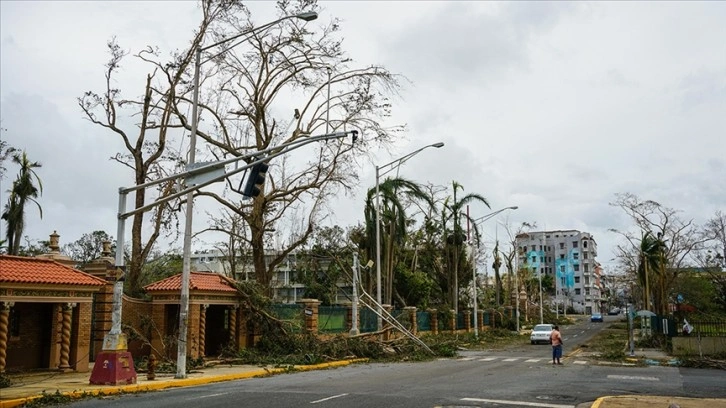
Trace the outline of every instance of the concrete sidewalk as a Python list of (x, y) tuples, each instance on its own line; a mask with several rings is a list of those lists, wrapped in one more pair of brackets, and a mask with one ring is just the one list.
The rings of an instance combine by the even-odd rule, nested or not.
[(234, 365), (222, 364), (188, 371), (186, 379), (175, 379), (173, 373), (157, 373), (155, 380), (148, 380), (145, 373), (138, 373), (137, 384), (112, 386), (96, 385), (89, 384), (91, 372), (81, 373), (74, 372), (64, 373), (51, 371), (28, 374), (9, 375), (12, 382), (10, 387), (0, 389), (0, 408), (9, 408), (21, 406), (27, 402), (40, 398), (45, 394), (53, 394), (57, 393), (73, 397), (80, 397), (88, 395), (105, 395), (151, 391), (177, 387), (193, 386), (219, 382), (266, 376), (294, 371), (303, 371), (324, 369), (343, 366), (355, 363), (368, 361), (366, 359), (354, 359), (311, 365), (284, 367), (263, 367), (252, 365)]

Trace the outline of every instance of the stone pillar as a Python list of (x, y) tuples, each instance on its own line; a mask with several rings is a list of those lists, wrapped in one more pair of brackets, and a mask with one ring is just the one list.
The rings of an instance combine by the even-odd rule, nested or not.
[(477, 316), (476, 316), (478, 327), (483, 330), (485, 328), (483, 316), (484, 316), (484, 311), (480, 310), (477, 311)]
[(417, 316), (417, 308), (415, 307), (409, 307), (411, 306), (403, 308), (408, 315), (408, 317), (410, 321), (410, 332), (415, 335), (418, 333)]
[(229, 319), (229, 342), (230, 346), (234, 347), (237, 343), (237, 317), (238, 307), (239, 306), (235, 305), (230, 308)]
[(456, 323), (457, 317), (454, 309), (450, 309), (450, 313), (449, 326), (451, 330), (452, 334), (456, 332)]
[(172, 356), (171, 350), (166, 349), (165, 337), (166, 335), (166, 305), (157, 303), (152, 303), (151, 310), (151, 321), (153, 326), (151, 332), (151, 352), (154, 353), (156, 351), (158, 359), (163, 360)]
[(207, 309), (209, 305), (207, 304), (201, 304), (200, 307), (200, 312), (199, 335), (199, 344), (200, 354), (202, 357), (206, 356), (206, 315)]
[(469, 310), (465, 310), (464, 313), (465, 329), (468, 334), (472, 331), (472, 323), (471, 318), (472, 312)]
[(321, 302), (315, 299), (300, 299), (297, 303), (303, 305), (303, 314), (305, 326), (306, 331), (314, 334), (318, 334), (318, 309)]
[(90, 347), (92, 328), (91, 329), (92, 309), (92, 304), (87, 302), (77, 304), (74, 310), (72, 324), (71, 347), (70, 362), (71, 368), (78, 372), (85, 372), (89, 371), (89, 363), (91, 352)]
[(437, 309), (428, 309), (428, 313), (430, 314), (430, 325), (431, 333), (435, 335), (438, 334), (438, 313)]
[(61, 336), (60, 359), (59, 370), (64, 371), (69, 371), (71, 367), (69, 363), (71, 342), (71, 332), (72, 316), (73, 308), (77, 305), (74, 303), (67, 303), (62, 306)]
[(10, 309), (14, 304), (11, 302), (0, 302), (0, 373), (4, 373), (6, 365), (7, 352), (9, 328), (9, 319)]
[(60, 365), (60, 356), (62, 340), (62, 310), (63, 304), (52, 304), (52, 315), (50, 324), (51, 326), (50, 343), (50, 352), (48, 362), (48, 369), (57, 369)]

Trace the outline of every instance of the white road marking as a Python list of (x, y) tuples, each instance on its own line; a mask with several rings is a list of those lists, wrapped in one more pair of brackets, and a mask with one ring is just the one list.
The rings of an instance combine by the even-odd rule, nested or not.
[(311, 404), (315, 404), (317, 403), (326, 401), (341, 397), (346, 396), (349, 394), (347, 393), (343, 393), (345, 394), (341, 394), (325, 398), (310, 402)]
[(525, 362), (532, 363), (541, 361), (543, 359), (527, 359), (529, 360), (525, 360)]
[(659, 381), (659, 378), (655, 377), (645, 376), (638, 376), (616, 375), (608, 375), (607, 378), (617, 379), (628, 380), (633, 380), (654, 381)]
[(489, 357), (481, 359), (478, 361), (492, 361), (496, 359), (498, 357)]
[(506, 358), (508, 359), (503, 359), (504, 362), (511, 362), (516, 361), (519, 359), (517, 358)]
[(572, 362), (575, 364), (581, 364), (583, 365), (588, 363), (585, 361), (578, 361), (580, 360)]
[(190, 399), (201, 399), (203, 398), (214, 397), (228, 394), (230, 393), (219, 393), (215, 394), (211, 394), (202, 396), (195, 397)]
[(462, 358), (459, 360), (464, 361), (470, 361), (474, 359), (474, 357), (465, 357), (467, 358)]
[(565, 405), (557, 404), (541, 403), (520, 401), (498, 400), (492, 399), (470, 398), (461, 398), (462, 401), (490, 403), (508, 405), (513, 405), (534, 407), (549, 408), (575, 408), (575, 405)]

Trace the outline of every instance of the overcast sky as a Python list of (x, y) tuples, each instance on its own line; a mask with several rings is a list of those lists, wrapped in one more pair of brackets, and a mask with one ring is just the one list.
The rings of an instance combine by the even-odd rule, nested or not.
[[(627, 229), (628, 221), (619, 209), (609, 206), (617, 193), (629, 192), (682, 211), (682, 216), (701, 224), (726, 204), (726, 2), (507, 2), (406, 2), (322, 1), (318, 25), (339, 16), (347, 52), (360, 64), (381, 64), (411, 80), (395, 102), (393, 122), (407, 124), (409, 131), (393, 153), (377, 155), (378, 163), (382, 164), (439, 140), (447, 146), (422, 152), (401, 167), (401, 177), (448, 186), (454, 179), (468, 191), (487, 196), (493, 210), (514, 205), (520, 208), (497, 220), (513, 223), (534, 222), (549, 229), (577, 229), (592, 233), (598, 243), (599, 261), (609, 267), (617, 238), (608, 228)], [(61, 235), (61, 244), (69, 243), (94, 230), (104, 230), (116, 237), (117, 188), (133, 184), (131, 173), (108, 158), (122, 149), (119, 138), (85, 121), (75, 99), (87, 90), (102, 90), (107, 40), (114, 36), (125, 49), (136, 51), (151, 43), (165, 52), (185, 48), (200, 18), (196, 2), (120, 2), (4, 1), (0, 1), (0, 85), (2, 138), (44, 165), (38, 172), (44, 185), (42, 222), (34, 208), (28, 208), (26, 236), (45, 240), (54, 229)], [(335, 214), (329, 221), (343, 226), (362, 222), (364, 189), (374, 185), (374, 166), (363, 168), (359, 195), (331, 204)], [(132, 95), (140, 94), (148, 68), (128, 63), (117, 86)], [(274, 2), (250, 2), (256, 23), (274, 20)], [(5, 204), (15, 168), (11, 165), (0, 195), (0, 204)], [(496, 219), (484, 225), (489, 241), (495, 236)], [(196, 213), (195, 230), (207, 224), (203, 214)], [(474, 217), (491, 211), (481, 206), (470, 208)]]

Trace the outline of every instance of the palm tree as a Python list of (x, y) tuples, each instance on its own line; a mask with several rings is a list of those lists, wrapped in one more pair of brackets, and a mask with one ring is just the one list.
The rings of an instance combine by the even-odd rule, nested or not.
[(457, 200), (457, 192), (460, 188), (463, 192), (463, 186), (457, 182), (453, 180), (453, 200), (444, 202), (444, 211), (442, 211), (442, 216), (444, 229), (449, 221), (453, 221), (452, 235), (446, 238), (445, 247), (453, 247), (451, 275), (452, 276), (449, 294), (453, 305), (453, 309), (458, 313), (458, 294), (459, 256), (464, 239), (464, 234), (460, 224), (460, 216), (467, 205), (475, 201), (481, 202), (489, 208), (491, 208), (486, 198), (479, 194), (473, 193), (468, 194)]
[[(379, 184), (380, 201), (381, 205), (380, 214), (381, 224), (381, 240), (382, 300), (383, 304), (390, 304), (394, 295), (394, 272), (398, 259), (397, 255), (405, 239), (408, 219), (406, 213), (406, 200), (421, 201), (433, 207), (433, 199), (424, 191), (420, 185), (412, 181), (401, 178), (388, 178), (383, 182)], [(375, 259), (376, 243), (376, 219), (375, 198), (376, 190), (373, 188), (368, 191), (365, 209), (366, 233), (368, 240), (369, 259)]]
[[(645, 309), (650, 311), (651, 301), (655, 313), (663, 315), (667, 314), (667, 278), (665, 275), (667, 266), (666, 251), (666, 246), (660, 233), (655, 237), (650, 230), (642, 235), (638, 265), (638, 278), (640, 283), (644, 289), (643, 300)], [(654, 295), (652, 299), (650, 295)]]
[(20, 154), (15, 153), (12, 157), (12, 161), (21, 166), (16, 179), (13, 183), (9, 198), (2, 215), (2, 219), (6, 220), (6, 236), (8, 243), (8, 254), (15, 255), (19, 254), (20, 244), (25, 224), (25, 205), (29, 202), (36, 203), (42, 219), (42, 208), (36, 200), (37, 197), (42, 194), (42, 183), (34, 169), (42, 167), (42, 164), (38, 162), (30, 162), (25, 151)]

